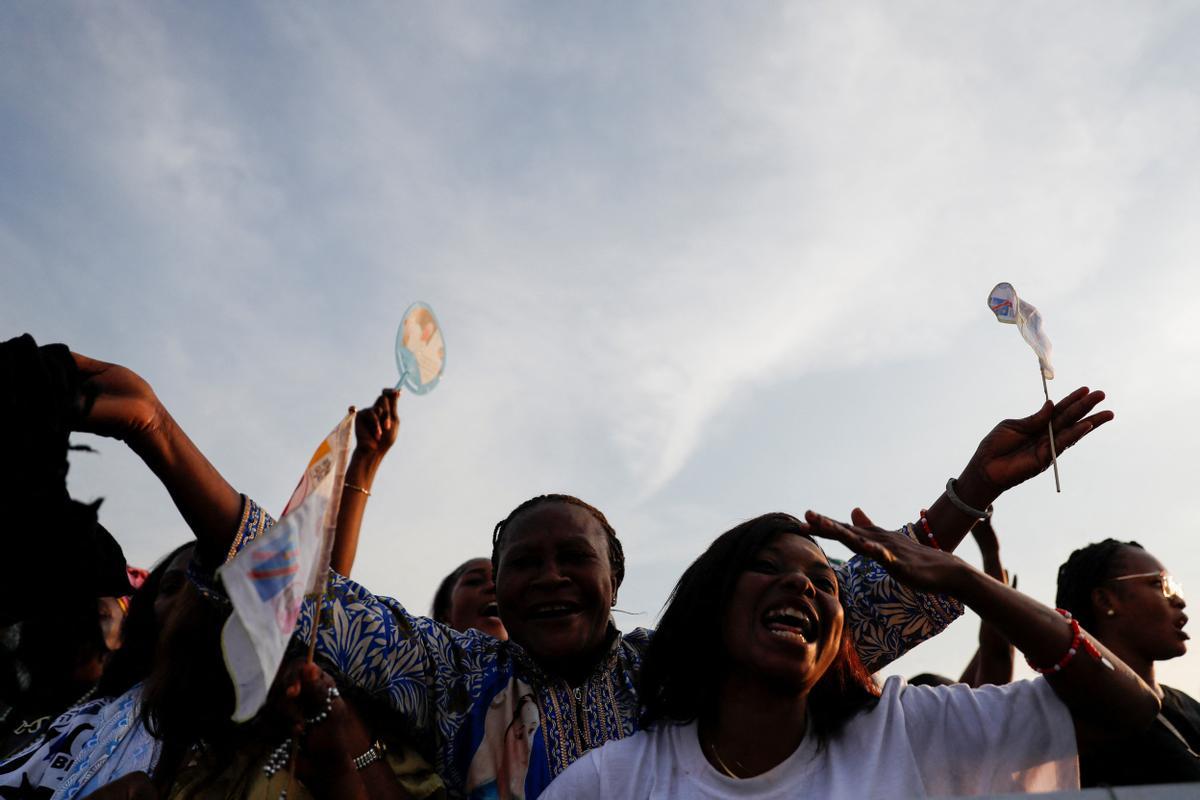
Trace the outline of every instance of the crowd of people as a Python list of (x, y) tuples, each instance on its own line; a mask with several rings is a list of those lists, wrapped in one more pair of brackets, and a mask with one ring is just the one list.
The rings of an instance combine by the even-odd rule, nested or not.
[[(220, 634), (231, 607), (215, 571), (275, 523), (263, 507), (228, 484), (137, 373), (23, 336), (0, 345), (5, 438), (16, 445), (3, 482), (17, 558), (5, 573), (0, 661), (0, 798), (246, 798), (927, 797), (1200, 781), (1200, 703), (1156, 680), (1155, 664), (1186, 653), (1185, 604), (1175, 577), (1138, 543), (1105, 539), (1070, 552), (1059, 572), (1055, 610), (1018, 591), (1001, 564), (992, 508), (1003, 493), (1049, 468), (1053, 449), (1059, 456), (1114, 416), (1098, 409), (1104, 393), (1081, 388), (1027, 416), (1000, 422), (979, 443), (961, 471), (911, 523), (886, 531), (858, 510), (841, 522), (814, 512), (759, 514), (716, 537), (679, 578), (655, 630), (620, 631), (611, 617), (625, 573), (625, 547), (602, 510), (572, 495), (547, 493), (518, 504), (492, 530), (490, 549), (454, 568), (439, 585), (428, 617), (351, 579), (362, 524), (378, 469), (397, 436), (396, 393), (387, 389), (355, 419), (355, 442), (342, 490), (328, 591), (305, 603), (267, 706), (250, 722), (233, 722), (234, 690), (223, 661)], [(164, 485), (195, 540), (166, 554), (146, 573), (126, 566), (118, 542), (97, 522), (97, 508), (71, 500), (65, 489), (69, 435), (76, 430), (112, 437), (128, 445)], [(933, 675), (879, 681), (874, 673), (952, 624), (966, 606), (982, 618), (978, 649), (957, 681)], [(968, 534), (981, 546), (983, 571), (953, 553)], [(844, 563), (829, 559), (820, 544), (837, 540), (856, 555)], [(1042, 677), (1013, 681), (1016, 650)], [(52, 591), (32, 576), (58, 572)]]

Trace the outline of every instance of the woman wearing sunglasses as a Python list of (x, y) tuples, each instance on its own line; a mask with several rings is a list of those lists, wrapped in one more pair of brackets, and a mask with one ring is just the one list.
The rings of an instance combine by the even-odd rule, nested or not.
[(1187, 648), (1186, 616), (1181, 587), (1157, 559), (1137, 543), (1106, 539), (1075, 551), (1059, 569), (1056, 605), (1070, 611), (1091, 634), (1117, 655), (1161, 697), (1162, 711), (1149, 731), (1130, 731), (1130, 735), (1080, 758), (1082, 786), (1155, 784), (1200, 781), (1200, 703), (1179, 690), (1157, 683), (1155, 663), (1184, 655)]

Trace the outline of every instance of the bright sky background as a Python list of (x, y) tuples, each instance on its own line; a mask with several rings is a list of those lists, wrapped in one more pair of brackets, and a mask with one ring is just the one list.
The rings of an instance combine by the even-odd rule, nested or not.
[[(995, 515), (1006, 562), (1030, 594), (1052, 603), (1055, 570), (1073, 548), (1107, 536), (1139, 539), (1188, 585), (1200, 590), (1200, 493), (1196, 492), (1200, 254), (1200, 10), (1195, 3), (1001, 3), (353, 3), (7, 3), (0, 9), (0, 307), (5, 337), (25, 332), (140, 371), (229, 481), (277, 513), (314, 447), (351, 403), (365, 405), (396, 378), (391, 347), (401, 311), (414, 299), (432, 303), (447, 333), (448, 370), (435, 394), (401, 399), (401, 439), (377, 478), (354, 577), (423, 611), (439, 578), (468, 556), (487, 554), (492, 525), (523, 499), (551, 490), (578, 494), (609, 514), (629, 554), (622, 627), (650, 624), (683, 567), (718, 533), (759, 512), (813, 508), (845, 517), (853, 504), (896, 527), (934, 500), (996, 420), (1032, 412), (1042, 399), (1035, 358), (1013, 328), (996, 324), (984, 303), (989, 288), (1005, 279), (1041, 309), (1056, 352), (1056, 397), (1081, 384), (1107, 389), (1117, 420), (1063, 458), (1061, 496), (1046, 474), (1004, 497)], [(101, 517), (136, 563), (147, 564), (189, 535), (164, 491), (122, 444), (94, 439), (101, 453), (74, 457), (72, 492), (105, 499)], [(968, 617), (893, 668), (958, 674), (973, 650), (977, 623)], [(1200, 697), (1199, 655), (1162, 665), (1162, 679)]]

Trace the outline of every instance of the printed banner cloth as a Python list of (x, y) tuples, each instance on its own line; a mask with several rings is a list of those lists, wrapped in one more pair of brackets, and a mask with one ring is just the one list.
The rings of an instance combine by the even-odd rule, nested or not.
[(242, 549), (240, 553), (217, 571), (234, 608), (221, 634), (225, 662), (235, 688), (236, 704), (233, 719), (239, 722), (252, 718), (264, 704), (294, 630), (304, 596), (322, 591), (326, 577), (354, 417), (349, 414), (318, 447), (278, 523)]

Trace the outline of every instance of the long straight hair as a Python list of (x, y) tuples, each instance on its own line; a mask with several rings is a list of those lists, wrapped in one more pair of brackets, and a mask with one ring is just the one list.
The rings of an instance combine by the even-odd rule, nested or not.
[[(746, 521), (718, 537), (686, 570), (674, 589), (646, 654), (639, 679), (639, 692), (642, 708), (641, 723), (644, 728), (659, 722), (686, 723), (714, 710), (719, 686), (729, 670), (729, 657), (725, 650), (722, 625), (738, 579), (762, 549), (779, 536), (798, 535), (812, 541), (796, 518), (784, 513), (771, 513)], [(836, 658), (809, 694), (808, 708), (814, 731), (821, 743), (837, 732), (845, 721), (863, 709), (874, 707), (880, 692), (859, 657), (847, 632), (843, 633)]]

